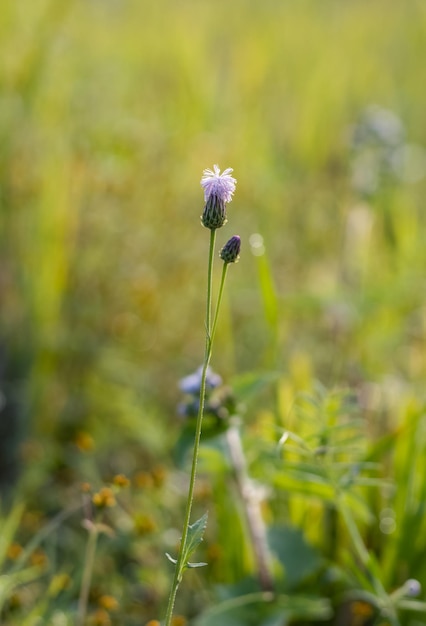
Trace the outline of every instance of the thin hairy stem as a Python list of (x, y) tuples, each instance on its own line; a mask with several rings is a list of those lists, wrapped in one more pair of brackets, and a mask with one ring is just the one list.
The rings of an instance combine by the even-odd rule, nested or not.
[[(210, 232), (210, 242), (208, 268), (207, 283), (206, 326), (206, 340), (204, 361), (202, 371), (200, 389), (199, 405), (193, 450), (191, 472), (182, 534), (179, 552), (174, 574), (165, 621), (165, 626), (170, 626), (172, 618), (177, 591), (185, 568), (184, 557), (190, 522), (196, 478), (202, 426), (204, 412), (206, 379), (208, 366), (211, 358), (213, 333), (212, 322), (212, 286), (214, 253), (216, 232), (213, 228)], [(215, 319), (216, 321), (218, 308), (217, 306)]]
[(212, 344), (214, 337), (217, 325), (218, 319), (222, 298), (227, 272), (228, 267), (228, 263), (223, 263), (223, 266), (220, 286), (219, 289), (217, 304), (216, 308), (210, 336), (211, 340), (211, 344)]

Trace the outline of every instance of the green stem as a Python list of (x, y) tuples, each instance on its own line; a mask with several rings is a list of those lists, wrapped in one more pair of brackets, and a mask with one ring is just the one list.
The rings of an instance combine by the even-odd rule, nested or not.
[(365, 546), (356, 524), (352, 516), (348, 510), (345, 504), (340, 500), (339, 505), (339, 510), (344, 520), (346, 526), (359, 559), (366, 569), (368, 569), (370, 564), (370, 554)]
[[(210, 360), (212, 343), (211, 328), (212, 293), (213, 271), (214, 252), (215, 248), (216, 234), (216, 230), (212, 229), (210, 232), (210, 237), (209, 256), (208, 265), (207, 288), (206, 315), (206, 338), (205, 359), (205, 363)], [(200, 398), (201, 396), (201, 389), (200, 391)], [(207, 369), (206, 365), (205, 369)]]
[[(203, 417), (204, 413), (205, 395), (207, 369), (210, 361), (212, 350), (212, 342), (218, 314), (219, 302), (216, 311), (215, 320), (212, 327), (211, 317), (212, 301), (212, 286), (214, 253), (216, 232), (213, 228), (210, 232), (210, 242), (207, 283), (206, 326), (206, 340), (204, 361), (201, 378), (199, 403), (192, 459), (192, 465), (183, 528), (178, 558), (175, 567), (175, 571), (169, 598), (165, 622), (165, 626), (170, 626), (171, 622), (178, 588), (181, 581), (185, 565), (184, 561), (186, 544), (188, 535), (194, 494)], [(223, 289), (223, 283), (220, 288)]]
[(356, 523), (349, 509), (340, 497), (339, 506), (339, 511), (343, 518), (356, 552), (362, 564), (369, 573), (372, 578), (373, 587), (377, 596), (380, 600), (386, 616), (392, 626), (400, 626), (396, 611), (391, 599), (387, 593), (381, 581), (375, 573), (373, 567), (372, 558), (364, 543)]
[(222, 275), (219, 290), (217, 305), (213, 322), (211, 332), (211, 344), (213, 341), (217, 325), (219, 311), (221, 303), (228, 266), (228, 263), (223, 263)]
[(77, 613), (76, 626), (84, 626), (86, 617), (89, 595), (97, 544), (98, 534), (98, 530), (95, 524), (89, 521), (90, 525), (88, 528), (88, 539), (86, 549), (83, 576), (81, 587)]

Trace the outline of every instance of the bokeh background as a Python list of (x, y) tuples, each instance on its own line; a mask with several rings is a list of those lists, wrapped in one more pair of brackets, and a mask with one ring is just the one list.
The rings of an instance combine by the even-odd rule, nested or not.
[[(257, 1), (34, 0), (26, 2), (2, 0), (0, 23), (0, 256), (1, 322), (0, 345), (1, 431), (0, 478), (5, 494), (18, 491), (46, 517), (66, 504), (71, 489), (81, 481), (104, 481), (117, 473), (174, 472), (172, 451), (182, 425), (176, 413), (179, 379), (198, 367), (203, 357), (205, 284), (208, 232), (199, 224), (204, 202), (199, 182), (205, 167), (232, 167), (238, 182), (227, 225), (218, 234), (219, 244), (235, 233), (242, 237), (241, 262), (231, 269), (212, 364), (228, 383), (250, 372), (279, 372), (282, 421), (297, 391), (319, 381), (326, 386), (352, 388), (369, 418), (367, 431), (372, 438), (398, 427), (405, 406), (422, 406), (424, 395), (426, 327), (425, 278), (426, 117), (425, 108), (426, 5), (419, 0), (389, 3), (384, 0), (269, 0)], [(248, 424), (269, 409), (269, 396), (262, 396), (246, 407)], [(158, 503), (160, 526), (171, 521)], [(174, 504), (174, 489), (162, 498)]]

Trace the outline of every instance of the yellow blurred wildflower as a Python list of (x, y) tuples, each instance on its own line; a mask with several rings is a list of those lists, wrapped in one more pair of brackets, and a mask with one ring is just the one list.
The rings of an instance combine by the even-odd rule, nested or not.
[(130, 485), (130, 480), (123, 474), (118, 474), (114, 476), (113, 480), (113, 484), (118, 487), (126, 487)]
[(139, 471), (134, 477), (134, 484), (139, 488), (149, 488), (153, 486), (153, 480), (152, 475), (147, 472), (143, 471)]
[(356, 601), (351, 604), (351, 611), (353, 618), (353, 622), (352, 622), (354, 626), (364, 626), (374, 613), (373, 607), (368, 603), (364, 601)]
[(103, 595), (99, 598), (98, 603), (101, 607), (108, 611), (114, 611), (118, 609), (118, 602), (116, 598), (110, 595), (104, 594), (106, 595)]
[(11, 543), (7, 550), (7, 558), (11, 560), (16, 560), (21, 555), (23, 551), (23, 547), (20, 544), (16, 543)]
[(91, 451), (94, 447), (95, 443), (93, 438), (88, 432), (84, 431), (80, 431), (76, 433), (74, 441), (75, 445), (79, 448), (79, 450), (84, 452)]
[(36, 549), (31, 555), (29, 560), (30, 560), (31, 565), (36, 566), (44, 566), (47, 564), (48, 560), (46, 553), (42, 550), (40, 549)]
[(163, 486), (167, 473), (166, 468), (160, 465), (155, 467), (151, 470), (151, 474), (153, 481), (155, 487), (159, 488)]
[(94, 505), (100, 508), (105, 507), (112, 507), (116, 505), (116, 500), (113, 492), (111, 488), (107, 487), (103, 487), (96, 493), (92, 497), (92, 501)]
[(100, 608), (90, 615), (89, 622), (90, 626), (111, 626), (111, 619), (108, 612), (104, 608)]

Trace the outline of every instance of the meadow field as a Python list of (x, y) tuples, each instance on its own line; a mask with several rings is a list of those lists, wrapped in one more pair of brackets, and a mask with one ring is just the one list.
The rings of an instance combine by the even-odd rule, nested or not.
[[(385, 626), (426, 626), (426, 57), (426, 4), (421, 0), (215, 0), (1, 0), (0, 23), (0, 623), (5, 626), (158, 626), (163, 621), (174, 568), (164, 553), (176, 554), (182, 527), (197, 399), (178, 383), (200, 367), (204, 355), (206, 283), (209, 231), (200, 224), (204, 203), (200, 181), (204, 168), (231, 168), (238, 182), (226, 225), (217, 232), (219, 248), (233, 235), (241, 236), (241, 260), (229, 269), (211, 364), (223, 382), (208, 395), (195, 498), (194, 520), (208, 510), (208, 526), (195, 558), (208, 564), (185, 573), (177, 598), (173, 626)], [(213, 285), (217, 294), (220, 272), (217, 267)]]

